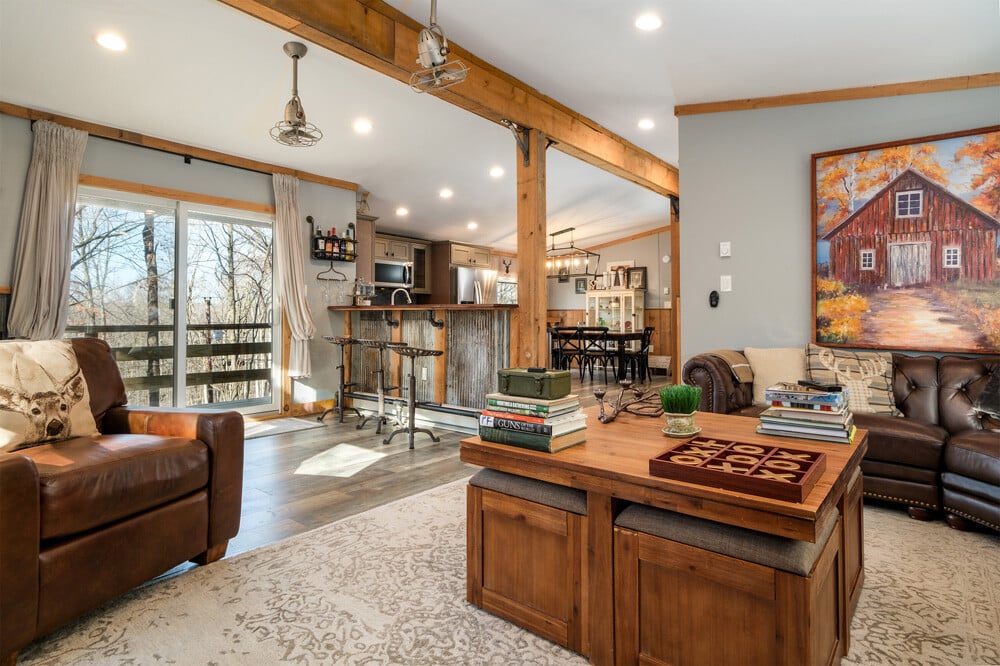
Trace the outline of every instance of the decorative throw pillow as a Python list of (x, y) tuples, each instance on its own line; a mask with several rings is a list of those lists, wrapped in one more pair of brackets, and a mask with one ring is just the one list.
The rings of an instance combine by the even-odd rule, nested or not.
[(849, 389), (849, 407), (853, 412), (885, 414), (901, 417), (901, 413), (896, 409), (892, 387), (893, 375), (892, 354), (887, 352), (857, 352), (826, 348), (810, 343), (807, 347), (806, 361), (810, 380), (825, 383), (838, 384)]
[(802, 347), (796, 348), (746, 348), (743, 352), (749, 363), (754, 375), (753, 388), (753, 401), (755, 405), (768, 405), (764, 393), (767, 388), (780, 382), (789, 382), (793, 383), (806, 378), (805, 352)]
[(11, 451), (47, 442), (78, 436), (93, 436), (99, 434), (90, 407), (89, 391), (70, 343), (58, 340), (25, 342), (20, 341), (0, 343), (0, 451)]

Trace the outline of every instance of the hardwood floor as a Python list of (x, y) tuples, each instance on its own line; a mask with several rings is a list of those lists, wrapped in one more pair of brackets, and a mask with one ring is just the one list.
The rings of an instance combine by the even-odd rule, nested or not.
[[(382, 445), (383, 435), (376, 435), (373, 421), (357, 431), (357, 416), (346, 416), (344, 424), (338, 424), (334, 413), (318, 428), (248, 439), (245, 448), (243, 503), (240, 532), (230, 543), (227, 557), (247, 551), (475, 473), (479, 468), (459, 461), (459, 442), (466, 434), (441, 428), (434, 429), (441, 441), (435, 444), (427, 435), (416, 434), (414, 449), (409, 451), (406, 436), (397, 436), (390, 445)], [(342, 443), (383, 453), (384, 457), (348, 478), (295, 473), (303, 462)], [(572, 377), (574, 391), (585, 405), (594, 404), (593, 387), (604, 386), (602, 372), (595, 372), (595, 381), (585, 378), (582, 382), (574, 369)], [(670, 376), (657, 375), (643, 388), (650, 389), (669, 383)], [(315, 415), (300, 418), (316, 419)]]

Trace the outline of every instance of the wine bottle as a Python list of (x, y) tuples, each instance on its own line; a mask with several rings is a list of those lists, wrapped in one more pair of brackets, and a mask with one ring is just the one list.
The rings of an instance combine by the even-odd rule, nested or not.
[(332, 228), (331, 233), (332, 243), (331, 258), (336, 259), (341, 259), (341, 243), (339, 239), (336, 234), (336, 228)]
[(355, 257), (355, 243), (351, 236), (350, 227), (344, 230), (345, 235), (342, 242), (345, 261), (354, 261)]
[(334, 246), (333, 243), (333, 234), (334, 230), (330, 231), (325, 238), (324, 253), (327, 256), (324, 258), (332, 258)]
[(313, 241), (314, 252), (322, 254), (325, 250), (325, 240), (320, 229), (317, 228), (315, 232), (315, 237)]

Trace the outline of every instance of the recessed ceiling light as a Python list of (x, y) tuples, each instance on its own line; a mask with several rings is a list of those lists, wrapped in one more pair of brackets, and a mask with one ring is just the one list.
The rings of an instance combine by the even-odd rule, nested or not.
[(659, 29), (662, 25), (662, 20), (656, 14), (648, 13), (647, 14), (643, 14), (636, 18), (634, 26), (642, 31), (651, 31)]
[(408, 215), (409, 212), (407, 208), (401, 206), (396, 209), (395, 214), (398, 216), (404, 216)]
[(478, 223), (474, 221), (471, 221), (467, 223), (467, 228), (471, 230), (474, 230), (478, 228)]
[(372, 122), (366, 118), (362, 117), (354, 120), (353, 127), (354, 131), (359, 134), (367, 134), (371, 132), (373, 128)]
[(650, 130), (654, 128), (655, 124), (653, 120), (649, 118), (643, 118), (638, 121), (638, 127), (643, 130)]
[(490, 169), (489, 174), (491, 177), (496, 179), (500, 178), (505, 174), (505, 170), (499, 166), (495, 166)]
[(444, 188), (439, 191), (439, 197), (445, 199), (450, 199), (453, 195), (453, 191), (448, 188)]
[(115, 33), (107, 32), (99, 34), (96, 38), (97, 43), (106, 49), (113, 51), (122, 51), (126, 49), (127, 45), (124, 39)]

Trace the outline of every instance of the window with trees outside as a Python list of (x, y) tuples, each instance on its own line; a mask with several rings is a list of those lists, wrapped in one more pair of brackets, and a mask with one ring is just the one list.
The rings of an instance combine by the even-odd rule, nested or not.
[(67, 336), (97, 336), (108, 341), (120, 366), (130, 405), (199, 406), (250, 412), (274, 410), (280, 397), (280, 338), (272, 280), (272, 216), (239, 210), (82, 187), (78, 195), (74, 231)]

